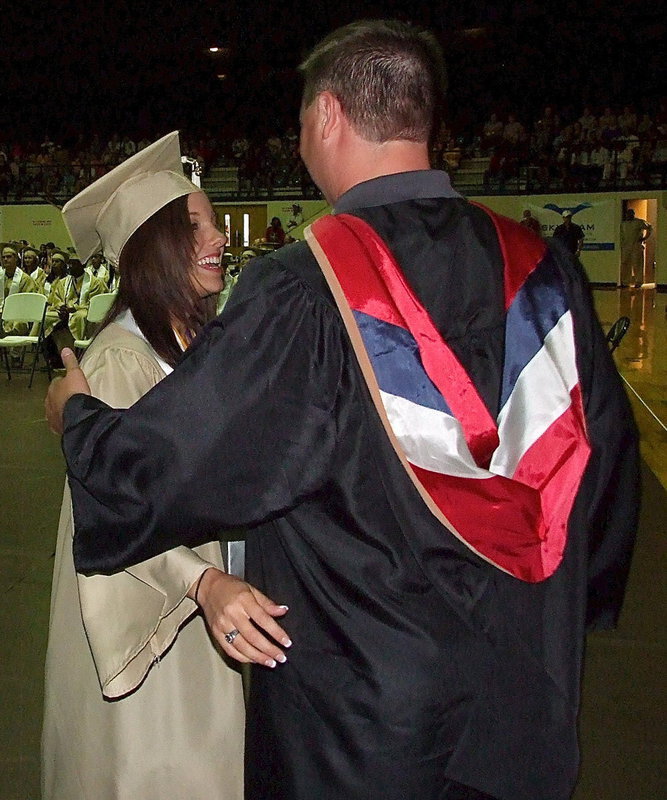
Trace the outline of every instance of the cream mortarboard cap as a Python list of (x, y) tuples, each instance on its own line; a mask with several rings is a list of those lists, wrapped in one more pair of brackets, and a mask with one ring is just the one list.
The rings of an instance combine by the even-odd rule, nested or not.
[(123, 247), (134, 232), (157, 211), (176, 198), (201, 190), (183, 176), (178, 131), (174, 131), (134, 155), (100, 178), (66, 203), (62, 210), (64, 220), (79, 257), (84, 263), (101, 248), (108, 261), (117, 264)]

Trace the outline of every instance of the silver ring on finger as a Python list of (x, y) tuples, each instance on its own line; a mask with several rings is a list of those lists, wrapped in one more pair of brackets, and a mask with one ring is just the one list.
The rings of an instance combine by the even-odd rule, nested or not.
[(239, 634), (239, 629), (234, 629), (229, 632), (224, 634), (224, 637), (227, 643), (231, 645)]

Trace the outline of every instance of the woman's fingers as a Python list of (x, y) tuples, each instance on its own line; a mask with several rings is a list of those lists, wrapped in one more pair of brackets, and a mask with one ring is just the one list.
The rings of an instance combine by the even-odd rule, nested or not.
[(199, 594), (199, 600), (212, 633), (228, 655), (242, 662), (250, 661), (272, 667), (286, 661), (286, 656), (276, 642), (287, 648), (291, 645), (291, 640), (283, 628), (275, 621), (274, 616), (283, 616), (288, 608), (276, 604), (263, 594), (245, 582), (212, 568), (204, 574)]

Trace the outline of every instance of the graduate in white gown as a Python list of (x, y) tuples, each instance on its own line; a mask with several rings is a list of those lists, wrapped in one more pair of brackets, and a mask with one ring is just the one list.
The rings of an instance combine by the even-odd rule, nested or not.
[[(69, 489), (66, 484), (60, 520), (55, 561), (46, 672), (42, 762), (43, 800), (195, 800), (200, 799), (241, 800), (243, 793), (244, 704), (240, 673), (229, 660), (271, 662), (277, 649), (261, 636), (256, 653), (222, 652), (209, 635), (206, 625), (229, 631), (236, 628), (238, 615), (263, 622), (266, 630), (279, 639), (286, 635), (273, 619), (286, 611), (226, 570), (226, 552), (213, 529), (210, 542), (192, 549), (180, 547), (115, 575), (83, 577), (75, 573), (72, 556), (73, 518)], [(122, 270), (123, 282), (108, 318), (86, 354), (82, 367), (96, 396), (117, 407), (128, 407), (171, 371), (179, 357), (210, 317), (223, 284), (221, 262), (225, 243), (207, 197), (182, 175), (178, 137), (175, 132), (155, 143), (82, 192), (62, 210), (79, 255), (85, 260), (101, 245), (107, 258)]]

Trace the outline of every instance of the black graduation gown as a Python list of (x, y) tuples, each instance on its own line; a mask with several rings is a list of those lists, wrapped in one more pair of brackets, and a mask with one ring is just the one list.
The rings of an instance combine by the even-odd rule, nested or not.
[[(111, 571), (180, 544), (195, 545), (227, 527), (247, 526), (247, 579), (290, 610), (283, 623), (295, 642), (283, 666), (253, 669), (246, 744), (247, 796), (253, 800), (381, 800), (436, 800), (448, 778), (506, 800), (560, 800), (572, 793), (578, 766), (576, 722), (586, 612), (594, 624), (613, 624), (620, 607), (637, 515), (637, 438), (631, 414), (577, 265), (556, 251), (570, 299), (592, 456), (573, 509), (564, 559), (554, 576), (537, 585), (522, 583), (477, 558), (430, 515), (393, 451), (374, 409), (335, 304), (307, 247), (300, 243), (254, 262), (245, 270), (225, 310), (193, 346), (176, 370), (128, 411), (113, 411), (90, 397), (76, 396), (66, 405), (64, 449), (68, 461), (76, 524), (75, 559), (81, 572)], [(436, 324), (468, 370), (489, 407), (496, 413), (503, 351), (502, 261), (492, 224), (484, 212), (445, 192), (415, 199), (393, 177), (370, 182), (372, 198), (355, 210), (383, 235)], [(361, 196), (352, 189), (342, 207), (348, 211)]]

